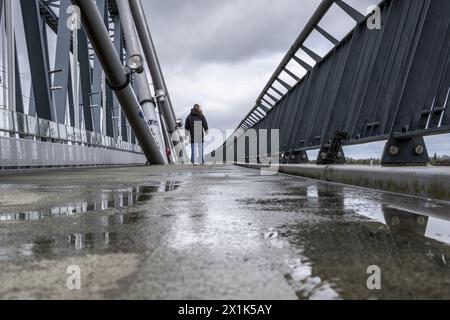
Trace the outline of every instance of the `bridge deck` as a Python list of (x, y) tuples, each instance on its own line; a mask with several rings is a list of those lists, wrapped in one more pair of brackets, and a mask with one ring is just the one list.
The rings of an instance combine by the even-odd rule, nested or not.
[[(231, 166), (217, 167), (152, 167), (110, 168), (2, 173), (0, 180), (0, 298), (204, 298), (241, 299), (351, 298), (450, 298), (450, 204), (282, 175), (264, 177), (259, 171)], [(66, 287), (66, 268), (72, 265), (80, 266), (82, 273), (82, 291), (69, 291)], [(382, 273), (382, 287), (380, 291), (371, 291), (366, 288), (368, 266), (379, 265)]]

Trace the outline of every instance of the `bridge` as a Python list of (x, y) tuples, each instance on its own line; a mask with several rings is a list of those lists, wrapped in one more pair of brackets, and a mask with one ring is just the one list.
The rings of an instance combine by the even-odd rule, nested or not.
[[(449, 298), (450, 270), (450, 169), (432, 166), (424, 137), (450, 133), (450, 3), (446, 0), (377, 0), (368, 12), (361, 12), (343, 0), (323, 0), (234, 132), (208, 157), (206, 166), (190, 166), (187, 136), (177, 115), (170, 94), (178, 88), (168, 88), (141, 0), (0, 0), (0, 50), (1, 54), (0, 135), (0, 298), (5, 299), (134, 299), (406, 299)], [(380, 165), (355, 166), (346, 163), (345, 147), (386, 140)], [(353, 26), (346, 36), (338, 37), (326, 18), (337, 12), (349, 19)], [(328, 49), (313, 47), (316, 37), (328, 43)], [(382, 283), (368, 281), (369, 275), (381, 275)], [(67, 276), (80, 270), (80, 278), (70, 282)], [(317, 159), (308, 158), (309, 151), (317, 150)]]

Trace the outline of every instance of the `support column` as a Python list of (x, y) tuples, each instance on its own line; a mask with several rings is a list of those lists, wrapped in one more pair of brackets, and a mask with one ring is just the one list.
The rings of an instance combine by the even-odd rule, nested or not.
[(144, 70), (144, 61), (138, 36), (135, 25), (134, 25), (130, 7), (128, 0), (116, 0), (117, 5), (121, 19), (122, 28), (125, 36), (125, 40), (127, 47), (128, 66), (134, 61), (141, 64), (141, 73), (135, 73), (133, 76), (135, 84), (137, 88), (137, 94), (146, 119), (148, 120), (148, 125), (155, 140), (159, 147), (162, 156), (164, 157), (165, 153), (165, 145), (161, 136), (159, 133), (161, 129), (160, 127), (160, 123), (157, 118), (153, 101), (146, 72)]
[(126, 74), (120, 59), (111, 41), (109, 33), (95, 2), (92, 0), (72, 0), (73, 4), (80, 8), (83, 28), (88, 36), (106, 76), (110, 88), (114, 91), (134, 131), (144, 153), (149, 163), (156, 164), (166, 164), (149, 129), (148, 125), (134, 91), (130, 83), (129, 75)]
[(7, 47), (7, 53), (8, 75), (8, 110), (15, 110), (16, 106), (16, 81), (15, 77), (16, 71), (16, 65), (15, 56), (16, 58), (15, 49), (15, 38), (13, 20), (13, 0), (5, 0), (5, 23), (6, 27)]

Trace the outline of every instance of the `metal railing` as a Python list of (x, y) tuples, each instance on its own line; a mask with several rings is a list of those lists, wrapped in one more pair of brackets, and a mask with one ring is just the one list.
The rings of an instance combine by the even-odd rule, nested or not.
[(57, 123), (32, 116), (4, 109), (0, 109), (0, 132), (20, 135), (24, 139), (50, 140), (56, 143), (69, 143), (98, 148), (104, 148), (113, 150), (124, 151), (142, 154), (141, 146), (124, 141), (112, 138), (105, 135)]

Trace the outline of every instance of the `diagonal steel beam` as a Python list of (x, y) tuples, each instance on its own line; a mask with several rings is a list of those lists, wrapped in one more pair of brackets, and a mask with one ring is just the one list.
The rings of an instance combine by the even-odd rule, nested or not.
[(274, 97), (274, 96), (269, 93), (266, 93), (266, 95), (276, 103), (280, 100)]
[(288, 69), (286, 68), (284, 68), (284, 71), (295, 80), (297, 81), (297, 82), (301, 80), (301, 79)]
[(285, 95), (279, 90), (273, 86), (271, 86), (270, 90), (271, 89), (276, 93), (282, 97)]
[(348, 4), (341, 0), (335, 0), (335, 3), (345, 12), (353, 19), (358, 23), (359, 23), (365, 20), (366, 17), (363, 15), (358, 11)]
[(339, 40), (338, 40), (329, 33), (319, 26), (317, 25), (315, 28), (316, 30), (328, 40), (335, 46), (336, 46), (340, 43)]
[(295, 61), (307, 71), (309, 72), (310, 71), (314, 68), (313, 67), (298, 57), (294, 55), (293, 57), (292, 55), (293, 60)]
[(262, 109), (266, 114), (270, 111), (270, 109), (260, 104), (257, 106)]
[(303, 45), (302, 44), (301, 48), (304, 52), (308, 54), (311, 58), (317, 62), (320, 62), (322, 59), (322, 57), (317, 54), (313, 51), (307, 47)]
[(275, 105), (264, 98), (263, 98), (260, 100), (264, 102), (271, 107), (272, 107)]
[(277, 81), (288, 90), (291, 90), (292, 88), (292, 86), (291, 86), (287, 83), (279, 78), (274, 79)]

